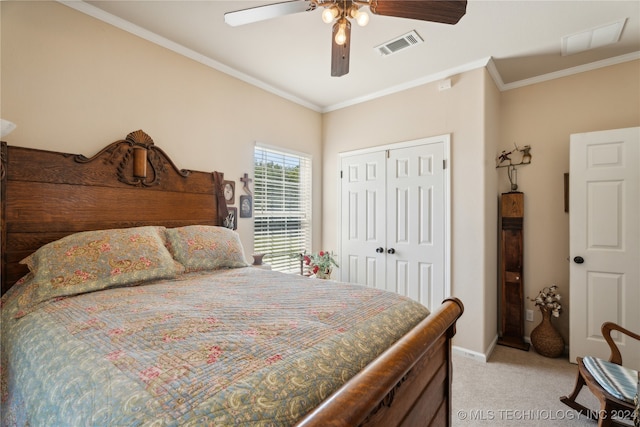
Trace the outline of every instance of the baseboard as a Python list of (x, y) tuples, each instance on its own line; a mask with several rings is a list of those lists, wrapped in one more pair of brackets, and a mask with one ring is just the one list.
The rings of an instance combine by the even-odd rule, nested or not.
[[(499, 336), (497, 334), (484, 353), (477, 352), (472, 350), (457, 346), (452, 346), (452, 353), (481, 362), (486, 363), (495, 349), (498, 341)], [(531, 344), (530, 336), (524, 336), (523, 341), (529, 344)], [(564, 356), (568, 356), (569, 352), (569, 347), (565, 344)], [(536, 351), (533, 349), (529, 351)]]
[(482, 353), (467, 349), (457, 346), (452, 346), (452, 351), (454, 354), (469, 358), (483, 363), (486, 363), (494, 350), (498, 340), (497, 334), (491, 343), (484, 353)]
[(496, 346), (499, 339), (499, 335), (497, 334), (496, 334), (493, 340), (487, 349), (485, 351), (487, 361), (488, 360), (493, 352)]
[(475, 360), (481, 362), (486, 363), (487, 359), (488, 359), (486, 355), (478, 352), (455, 346), (452, 346), (452, 354), (458, 355)]

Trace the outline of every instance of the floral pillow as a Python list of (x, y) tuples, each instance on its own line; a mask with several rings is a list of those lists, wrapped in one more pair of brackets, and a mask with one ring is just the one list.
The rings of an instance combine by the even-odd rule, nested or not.
[(236, 232), (223, 227), (198, 225), (166, 229), (168, 247), (176, 260), (186, 267), (187, 272), (225, 268), (235, 268), (248, 266), (239, 236)]
[(31, 276), (29, 280), (29, 298), (24, 299), (20, 305), (25, 308), (56, 297), (67, 296), (150, 280), (172, 278), (183, 271), (183, 267), (173, 259), (165, 245), (164, 234), (164, 227), (147, 226), (133, 228), (90, 231), (73, 234), (43, 246), (21, 262), (29, 267)]

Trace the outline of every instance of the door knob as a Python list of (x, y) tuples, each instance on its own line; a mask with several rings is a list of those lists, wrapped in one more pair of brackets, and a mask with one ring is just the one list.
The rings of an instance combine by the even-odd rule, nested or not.
[(577, 257), (573, 257), (575, 258), (573, 259), (575, 263), (580, 264), (584, 263), (584, 258), (580, 256), (575, 256)]
[(384, 248), (382, 247), (378, 247), (377, 249), (376, 247), (376, 252), (378, 253), (382, 253), (384, 252)]
[(391, 248), (387, 250), (388, 254), (393, 254), (395, 253), (395, 249), (393, 248)]

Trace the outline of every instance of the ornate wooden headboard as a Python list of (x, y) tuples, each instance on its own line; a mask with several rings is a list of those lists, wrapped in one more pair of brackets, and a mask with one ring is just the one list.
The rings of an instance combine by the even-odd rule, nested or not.
[(225, 204), (218, 209), (219, 187), (223, 177), (221, 173), (209, 173), (178, 169), (162, 150), (156, 147), (152, 139), (141, 130), (129, 134), (126, 138), (112, 143), (90, 158), (80, 155), (9, 146), (3, 142), (1, 148), (1, 229), (2, 245), (1, 288), (3, 295), (28, 269), (18, 262), (45, 244), (76, 232), (92, 230), (150, 225), (163, 225), (169, 227), (198, 224), (219, 225), (226, 212)]

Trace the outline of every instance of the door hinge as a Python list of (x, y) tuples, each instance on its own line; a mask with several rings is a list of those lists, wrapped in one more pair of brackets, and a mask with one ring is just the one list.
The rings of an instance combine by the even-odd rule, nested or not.
[(343, 177), (343, 172), (341, 169), (340, 174), (340, 179), (344, 178)]
[(446, 159), (443, 159), (443, 169), (446, 169)]

